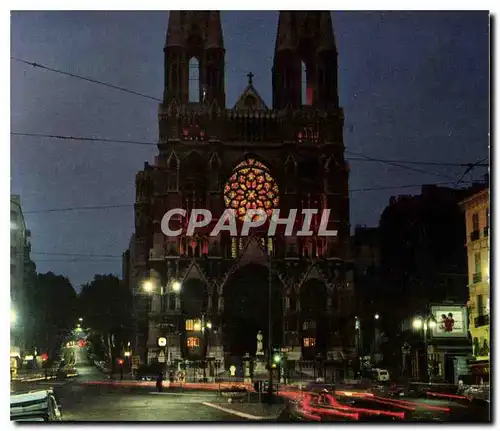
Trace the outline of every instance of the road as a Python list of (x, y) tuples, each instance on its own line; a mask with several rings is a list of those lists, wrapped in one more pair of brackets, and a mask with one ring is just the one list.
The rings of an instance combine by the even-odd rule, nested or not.
[[(62, 407), (64, 421), (211, 421), (245, 421), (249, 419), (208, 406), (203, 403), (216, 404), (218, 400), (216, 394), (199, 391), (179, 392), (164, 392), (160, 394), (149, 387), (124, 387), (107, 385), (105, 376), (87, 361), (84, 349), (75, 347), (76, 366), (79, 376), (65, 381), (18, 383), (11, 388), (14, 392), (47, 388), (52, 387)], [(103, 384), (89, 384), (100, 380)]]
[[(264, 406), (252, 404), (230, 404), (213, 392), (199, 390), (175, 389), (166, 389), (161, 393), (157, 393), (153, 386), (126, 386), (127, 382), (111, 381), (88, 361), (85, 350), (79, 347), (74, 348), (78, 377), (60, 381), (17, 383), (11, 386), (11, 390), (17, 392), (52, 387), (62, 407), (64, 421), (170, 421), (181, 422), (200, 421), (217, 422), (228, 421), (232, 422), (265, 419), (270, 420), (271, 415), (257, 411)], [(478, 410), (462, 406), (449, 400), (407, 399), (420, 405), (415, 411), (406, 411), (405, 421), (442, 422), (466, 422), (475, 421), (488, 422), (488, 411), (483, 409)], [(358, 400), (352, 407), (401, 411), (401, 408), (391, 407), (387, 401), (374, 404), (369, 398), (368, 401)], [(280, 416), (279, 421), (294, 421), (284, 411)], [(449, 414), (437, 411), (436, 407), (450, 407)], [(376, 420), (376, 415), (369, 418)]]

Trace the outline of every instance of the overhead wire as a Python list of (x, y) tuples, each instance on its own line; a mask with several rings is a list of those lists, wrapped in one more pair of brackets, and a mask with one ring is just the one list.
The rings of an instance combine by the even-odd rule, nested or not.
[[(159, 142), (153, 142), (110, 138), (90, 137), (81, 136), (59, 135), (34, 133), (18, 132), (11, 132), (11, 135), (16, 136), (22, 136), (36, 138), (56, 139), (60, 140), (114, 143), (147, 146), (157, 146)], [(405, 169), (415, 170), (417, 168), (413, 168), (405, 166), (400, 166), (397, 164), (437, 165), (435, 166), (458, 167), (469, 167), (471, 163), (461, 163), (439, 162), (426, 161), (406, 160), (396, 160), (384, 159), (372, 157), (346, 150), (346, 152), (362, 158), (346, 158), (347, 161), (359, 161), (376, 162), (392, 164)], [(475, 166), (483, 167), (487, 167), (490, 165), (481, 163), (488, 158), (486, 158), (475, 164)], [(424, 173), (430, 173), (436, 175), (441, 175), (425, 170), (417, 170), (417, 172)]]
[[(23, 211), (24, 215), (36, 214), (40, 213), (63, 212), (94, 210), (102, 210), (120, 208), (131, 208), (135, 206), (134, 202), (129, 204), (105, 205), (82, 206), (78, 206), (62, 208), (56, 208), (33, 210)], [(372, 191), (395, 190), (407, 188), (413, 188), (422, 187), (424, 184), (404, 184), (406, 185), (390, 186), (384, 186), (367, 188), (351, 189), (350, 188), (349, 193), (356, 192), (368, 192)], [(433, 183), (433, 185), (441, 186), (453, 184), (453, 180), (445, 182)]]
[(152, 96), (122, 87), (107, 83), (93, 78), (85, 77), (84, 76), (54, 68), (38, 63), (28, 61), (10, 56), (11, 60), (31, 66), (37, 68), (49, 71), (67, 76), (100, 85), (120, 91), (152, 100), (159, 102), (162, 102), (162, 100), (156, 97)]

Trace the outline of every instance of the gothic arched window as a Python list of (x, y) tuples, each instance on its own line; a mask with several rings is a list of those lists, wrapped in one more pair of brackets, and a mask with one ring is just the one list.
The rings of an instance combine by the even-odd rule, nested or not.
[(172, 153), (167, 163), (168, 173), (168, 182), (167, 186), (169, 191), (178, 191), (179, 164), (179, 162), (175, 154)]
[(210, 160), (209, 165), (209, 174), (210, 190), (213, 191), (219, 191), (220, 189), (220, 171), (219, 173), (220, 166), (220, 162), (215, 152), (214, 154)]
[(199, 62), (196, 57), (192, 57), (189, 62), (189, 102), (194, 102), (196, 103), (200, 101), (200, 73)]
[(242, 220), (244, 220), (248, 209), (262, 209), (270, 216), (273, 210), (279, 206), (279, 190), (276, 182), (265, 165), (255, 159), (249, 158), (237, 166), (225, 186), (224, 193), (224, 198), (226, 207), (235, 211), (235, 215)]
[(296, 191), (296, 167), (295, 162), (291, 156), (289, 156), (285, 164), (285, 177), (286, 175), (285, 182), (286, 189), (285, 192), (288, 193), (295, 193)]
[(312, 105), (312, 89), (310, 81), (310, 76), (309, 78), (306, 64), (302, 60), (301, 65), (301, 95), (302, 105), (308, 105), (308, 106)]

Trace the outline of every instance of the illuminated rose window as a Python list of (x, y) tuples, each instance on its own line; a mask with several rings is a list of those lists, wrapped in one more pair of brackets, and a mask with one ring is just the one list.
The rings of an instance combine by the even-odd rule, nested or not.
[(234, 210), (236, 215), (239, 219), (244, 220), (246, 214), (249, 209), (262, 209), (270, 216), (273, 209), (277, 208), (279, 203), (279, 191), (278, 186), (275, 180), (271, 175), (267, 167), (260, 162), (254, 159), (247, 159), (235, 168), (224, 189), (224, 198), (226, 207)]

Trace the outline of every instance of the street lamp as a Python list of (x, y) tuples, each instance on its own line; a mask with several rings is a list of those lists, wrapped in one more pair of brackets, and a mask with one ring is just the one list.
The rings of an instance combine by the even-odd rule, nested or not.
[(83, 320), (83, 319), (81, 316), (78, 320), (80, 321), (78, 322), (82, 322)]
[(374, 319), (377, 320), (381, 317), (379, 315), (377, 312), (374, 316)]
[(148, 292), (152, 292), (154, 288), (154, 285), (152, 281), (148, 280), (147, 280), (143, 282), (143, 289)]
[(17, 319), (17, 315), (16, 311), (12, 308), (11, 307), (10, 313), (10, 317), (11, 325), (15, 324)]
[(420, 318), (415, 318), (412, 324), (413, 328), (417, 330), (422, 328), (423, 324), (422, 319)]
[(424, 354), (425, 360), (425, 365), (426, 371), (429, 381), (431, 381), (431, 371), (429, 366), (428, 349), (428, 329), (434, 329), (436, 326), (436, 322), (434, 316), (431, 315), (423, 318), (419, 317), (414, 318), (412, 323), (413, 329), (418, 330), (423, 329)]
[(173, 281), (172, 284), (172, 290), (175, 292), (179, 292), (181, 289), (181, 283), (178, 281)]

